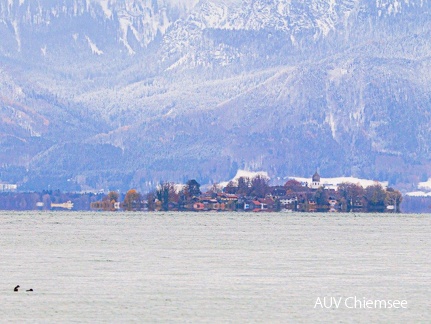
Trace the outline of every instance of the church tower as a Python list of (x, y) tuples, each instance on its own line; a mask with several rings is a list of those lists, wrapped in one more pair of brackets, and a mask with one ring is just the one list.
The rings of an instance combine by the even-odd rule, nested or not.
[(321, 187), (321, 178), (318, 172), (316, 170), (316, 172), (313, 176), (312, 178), (311, 189), (319, 189), (317, 188)]

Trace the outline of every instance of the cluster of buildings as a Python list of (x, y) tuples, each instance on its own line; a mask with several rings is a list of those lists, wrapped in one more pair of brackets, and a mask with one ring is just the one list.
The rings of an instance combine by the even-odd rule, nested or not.
[(166, 201), (159, 200), (153, 196), (148, 200), (140, 199), (132, 203), (128, 203), (105, 200), (92, 203), (92, 209), (105, 210), (122, 210), (159, 211), (163, 210), (178, 211), (234, 211), (257, 212), (313, 212), (366, 211), (367, 202), (364, 195), (364, 189), (359, 185), (352, 185), (359, 189), (360, 193), (346, 197), (333, 186), (326, 186), (322, 184), (320, 175), (316, 172), (310, 181), (301, 183), (295, 180), (290, 180), (283, 186), (270, 186), (266, 184), (261, 192), (261, 196), (256, 195), (254, 190), (241, 190), (238, 186), (232, 185), (221, 190), (211, 190), (205, 193), (189, 197), (185, 199), (178, 195), (171, 197)]
[[(224, 211), (229, 210), (233, 211), (272, 212), (291, 212), (295, 211), (314, 212), (320, 211), (331, 212), (337, 212), (342, 208), (340, 200), (335, 189), (331, 188), (324, 189), (320, 176), (317, 172), (313, 175), (311, 183), (301, 183), (302, 187), (298, 190), (293, 191), (285, 186), (278, 186), (268, 187), (268, 193), (263, 197), (256, 197), (239, 194), (231, 194), (223, 192), (219, 193), (207, 193), (194, 198), (195, 202), (184, 206), (184, 210), (199, 211)], [(362, 199), (358, 197), (353, 203), (354, 209), (362, 209), (364, 206)], [(316, 198), (316, 194), (319, 189), (324, 190), (324, 194), (323, 201)]]

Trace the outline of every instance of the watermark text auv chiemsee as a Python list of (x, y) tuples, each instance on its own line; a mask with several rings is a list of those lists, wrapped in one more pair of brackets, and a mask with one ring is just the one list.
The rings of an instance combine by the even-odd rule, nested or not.
[(407, 300), (387, 299), (371, 299), (364, 297), (358, 297), (354, 296), (346, 297), (330, 297), (326, 296), (324, 297), (318, 297), (315, 301), (314, 308), (317, 309), (319, 308), (324, 309), (339, 309), (343, 308), (348, 309), (408, 309), (408, 304)]

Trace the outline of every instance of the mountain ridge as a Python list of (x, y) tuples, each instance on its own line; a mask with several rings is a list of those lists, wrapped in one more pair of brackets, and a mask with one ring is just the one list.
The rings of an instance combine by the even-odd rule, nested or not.
[[(161, 180), (182, 181), (187, 178), (197, 178), (202, 182), (221, 182), (239, 168), (253, 170), (265, 169), (275, 178), (290, 175), (308, 176), (318, 168), (328, 176), (341, 175), (367, 177), (411, 187), (430, 173), (429, 135), (430, 71), (429, 19), (430, 1), (377, 1), (371, 3), (363, 0), (253, 1), (186, 1), (177, 5), (170, 1), (71, 1), (57, 2), (0, 0), (0, 137), (6, 153), (0, 156), (3, 167), (17, 166), (22, 188), (42, 189), (48, 185), (69, 189), (127, 188), (132, 186), (145, 190)], [(40, 23), (41, 28), (29, 28), (32, 22)], [(17, 150), (16, 138), (23, 140)], [(23, 107), (30, 107), (35, 113), (30, 113)], [(7, 180), (3, 171), (0, 180)]]

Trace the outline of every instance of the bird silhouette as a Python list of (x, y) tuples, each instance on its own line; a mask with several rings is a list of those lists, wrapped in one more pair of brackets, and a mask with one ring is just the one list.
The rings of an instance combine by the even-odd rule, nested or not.
[(14, 292), (18, 292), (18, 288), (20, 288), (20, 286), (18, 285), (14, 288)]
[(25, 291), (29, 292), (32, 292), (34, 290), (31, 288)]

